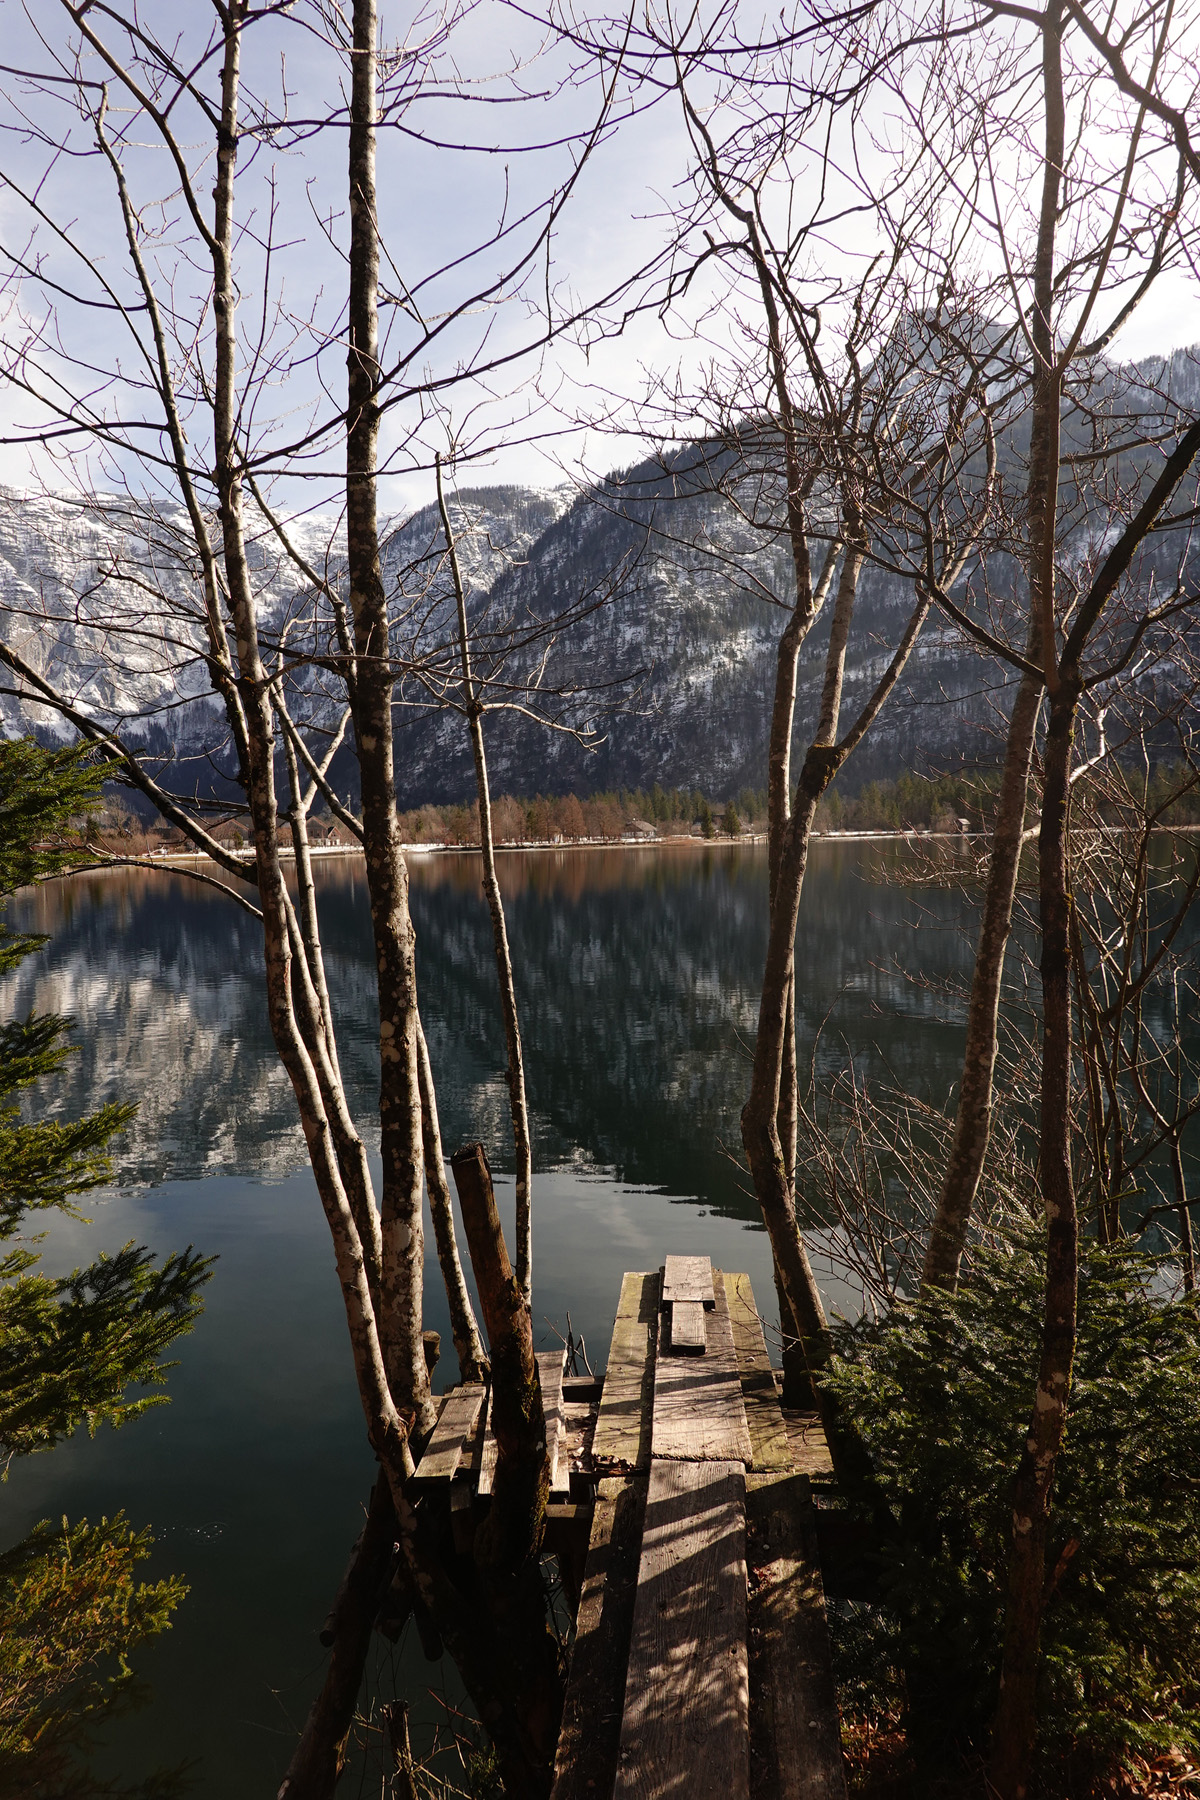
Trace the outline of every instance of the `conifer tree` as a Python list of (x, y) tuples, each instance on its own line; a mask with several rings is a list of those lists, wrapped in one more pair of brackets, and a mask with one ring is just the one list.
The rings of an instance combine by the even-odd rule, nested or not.
[[(83, 1426), (118, 1425), (166, 1397), (151, 1391), (165, 1378), (162, 1352), (194, 1323), (211, 1263), (189, 1249), (157, 1263), (152, 1251), (132, 1243), (63, 1278), (42, 1274), (37, 1240), (20, 1235), (28, 1216), (51, 1209), (79, 1218), (77, 1199), (109, 1178), (111, 1138), (133, 1117), (134, 1107), (110, 1102), (84, 1118), (63, 1123), (19, 1103), (70, 1056), (70, 1018), (34, 1013), (0, 1024), (0, 1460), (50, 1449)], [(95, 1726), (132, 1687), (127, 1657), (137, 1643), (164, 1629), (186, 1590), (177, 1578), (139, 1584), (133, 1570), (149, 1554), (151, 1539), (121, 1517), (38, 1526), (24, 1541), (0, 1553), (0, 1791), (48, 1800), (61, 1793), (164, 1795), (171, 1785), (163, 1778), (119, 1788), (93, 1783), (76, 1760)], [(76, 822), (98, 801), (100, 772), (76, 749), (47, 751), (27, 739), (0, 743), (0, 905), (18, 889), (79, 863), (87, 829)], [(9, 974), (47, 939), (15, 930), (0, 918), (0, 976)]]

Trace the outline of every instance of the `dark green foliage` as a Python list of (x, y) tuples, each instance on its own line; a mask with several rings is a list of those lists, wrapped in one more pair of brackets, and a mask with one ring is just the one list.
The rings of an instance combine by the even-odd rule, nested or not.
[[(1127, 1249), (1090, 1248), (1082, 1261), (1079, 1294), (1079, 1344), (1067, 1437), (1056, 1482), (1047, 1565), (1052, 1591), (1044, 1629), (1039, 1751), (1044, 1792), (1086, 1793), (1102, 1774), (1135, 1757), (1151, 1758), (1171, 1746), (1200, 1751), (1200, 1315), (1194, 1300), (1163, 1298), (1162, 1273), (1154, 1261)], [(844, 1329), (832, 1385), (865, 1440), (894, 1525), (881, 1553), (882, 1611), (857, 1615), (842, 1657), (848, 1669), (903, 1669), (910, 1747), (926, 1771), (944, 1759), (984, 1752), (998, 1676), (1012, 1481), (1034, 1392), (1043, 1278), (1041, 1247), (1029, 1237), (1006, 1253), (979, 1252), (958, 1295), (936, 1294), (897, 1306), (883, 1322)]]
[[(44, 1119), (23, 1123), (17, 1105), (0, 1106), (0, 1239), (12, 1235), (25, 1212), (55, 1207), (74, 1213), (71, 1197), (98, 1186), (110, 1173), (107, 1144), (132, 1116), (135, 1108), (111, 1103), (83, 1120), (64, 1122)], [(14, 1095), (56, 1070), (72, 1050), (66, 1038), (73, 1021), (53, 1015), (30, 1014), (26, 1019), (0, 1025), (0, 1102), (11, 1101)], [(8, 949), (21, 940), (9, 938)]]
[[(28, 739), (0, 740), (0, 895), (6, 896), (35, 881), (45, 879), (85, 859), (78, 833), (71, 823), (99, 802), (101, 772), (78, 747), (47, 751)], [(15, 934), (0, 924), (0, 975), (6, 974), (45, 939)]]
[(163, 1351), (192, 1325), (200, 1310), (199, 1285), (208, 1278), (209, 1264), (189, 1250), (156, 1266), (150, 1251), (130, 1243), (114, 1256), (103, 1256), (89, 1268), (57, 1280), (28, 1272), (36, 1260), (29, 1252), (14, 1251), (0, 1261), (0, 1459), (47, 1449), (85, 1424), (93, 1434), (102, 1421), (117, 1426), (166, 1397), (127, 1392), (163, 1382), (168, 1365), (158, 1362)]
[(138, 1699), (137, 1686), (125, 1658), (137, 1644), (165, 1629), (186, 1588), (176, 1577), (150, 1584), (135, 1581), (134, 1568), (151, 1553), (149, 1534), (134, 1532), (121, 1515), (97, 1524), (41, 1524), (20, 1544), (0, 1558), (0, 1800), (99, 1800), (104, 1794), (163, 1800), (180, 1790), (177, 1776), (159, 1776), (135, 1785), (99, 1783), (82, 1771), (72, 1752), (82, 1749), (104, 1719)]
[[(0, 1331), (0, 1460), (44, 1450), (84, 1426), (118, 1425), (164, 1397), (143, 1391), (164, 1380), (162, 1353), (194, 1323), (211, 1263), (188, 1250), (157, 1265), (150, 1251), (134, 1244), (64, 1278), (42, 1274), (36, 1249), (13, 1240), (27, 1214), (55, 1207), (79, 1217), (73, 1200), (106, 1180), (112, 1171), (107, 1146), (135, 1109), (113, 1103), (75, 1122), (32, 1116), (31, 1091), (69, 1056), (71, 1020), (48, 1013), (0, 1025), (0, 1247)], [(176, 1581), (137, 1585), (132, 1570), (149, 1552), (150, 1539), (118, 1520), (41, 1527), (0, 1558), (0, 1794), (50, 1800), (63, 1796), (138, 1795), (144, 1800), (174, 1791), (174, 1779), (156, 1778), (133, 1787), (96, 1782), (77, 1764), (95, 1723), (135, 1694), (125, 1657), (142, 1638), (164, 1629), (185, 1589)], [(20, 740), (0, 744), (0, 901), (21, 886), (85, 859), (72, 821), (98, 798), (98, 774), (77, 750), (49, 751)], [(0, 921), (0, 974), (9, 972), (46, 940), (12, 932)]]
[(721, 827), (723, 832), (731, 838), (740, 835), (742, 827), (742, 821), (735, 803), (731, 800), (727, 805), (722, 816)]

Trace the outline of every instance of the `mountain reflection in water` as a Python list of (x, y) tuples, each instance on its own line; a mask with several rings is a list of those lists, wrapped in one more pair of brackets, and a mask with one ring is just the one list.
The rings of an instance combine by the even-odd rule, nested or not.
[[(500, 861), (526, 1046), (537, 1166), (589, 1166), (750, 1219), (754, 1212), (724, 1147), (737, 1148), (765, 943), (766, 852), (761, 846), (686, 846), (501, 853)], [(305, 1165), (291, 1091), (269, 1041), (257, 922), (218, 895), (177, 873), (120, 870), (49, 884), (13, 906), (13, 924), (51, 934), (49, 949), (27, 963), (6, 996), (10, 1012), (54, 1008), (77, 1018), (81, 1048), (53, 1094), (66, 1110), (136, 1093), (142, 1110), (119, 1155), (123, 1181), (192, 1179), (205, 1173), (281, 1176)], [(898, 882), (910, 854), (902, 844), (828, 842), (814, 847), (798, 935), (801, 1059), (820, 1035), (819, 1064), (843, 1060), (848, 1044), (862, 1066), (940, 1099), (957, 1074), (958, 1006), (937, 991), (969, 967), (963, 927), (969, 909), (957, 893)], [(413, 856), (412, 887), (422, 1004), (448, 1149), (473, 1137), (485, 1141), (497, 1169), (510, 1167), (502, 1037), (487, 915), (473, 854)], [(320, 912), (344, 1070), (360, 1126), (371, 1141), (377, 1077), (376, 1004), (365, 884), (359, 859), (339, 856), (317, 863)]]
[[(140, 1114), (119, 1147), (119, 1191), (86, 1207), (95, 1225), (49, 1220), (46, 1267), (64, 1271), (133, 1239), (161, 1252), (190, 1242), (219, 1258), (203, 1316), (169, 1377), (171, 1404), (130, 1425), (15, 1464), (0, 1494), (0, 1543), (14, 1543), (37, 1519), (127, 1514), (158, 1537), (152, 1573), (179, 1572), (192, 1587), (171, 1631), (136, 1655), (152, 1703), (106, 1733), (105, 1771), (126, 1777), (191, 1758), (197, 1800), (252, 1800), (275, 1791), (325, 1661), (315, 1639), (358, 1529), (372, 1476), (326, 1228), (307, 1167), (291, 1094), (269, 1041), (257, 923), (218, 895), (166, 870), (106, 872), (49, 885), (17, 899), (9, 923), (52, 936), (4, 992), (7, 1017), (35, 1006), (74, 1014), (80, 1052), (59, 1078), (53, 1104), (80, 1113), (107, 1097), (136, 1099)], [(769, 1247), (726, 1147), (737, 1146), (764, 945), (766, 862), (761, 848), (721, 846), (502, 854), (500, 859), (523, 1019), (535, 1130), (535, 1324), (540, 1348), (571, 1318), (603, 1366), (623, 1269), (655, 1267), (668, 1251), (705, 1250), (718, 1266), (748, 1270), (774, 1342)], [(903, 845), (816, 845), (804, 896), (800, 941), (801, 1038), (829, 1063), (853, 1046), (859, 1064), (943, 1098), (956, 1073), (955, 1004), (938, 991), (967, 967), (966, 903), (953, 892), (882, 881), (914, 866)], [(489, 928), (475, 856), (414, 856), (412, 881), (422, 996), (447, 1145), (482, 1137), (500, 1171), (510, 1166), (502, 1051)], [(320, 903), (343, 1062), (358, 1119), (369, 1138), (377, 1082), (376, 1021), (369, 921), (361, 864), (348, 856), (318, 864)], [(450, 1670), (378, 1639), (378, 1692), (408, 1694), (418, 1739), (440, 1718), (430, 1682), (459, 1698)], [(444, 1299), (427, 1243), (426, 1323), (444, 1334), (438, 1388), (455, 1378)], [(501, 1214), (511, 1217), (512, 1181), (500, 1179)], [(857, 1303), (828, 1283), (832, 1306)]]

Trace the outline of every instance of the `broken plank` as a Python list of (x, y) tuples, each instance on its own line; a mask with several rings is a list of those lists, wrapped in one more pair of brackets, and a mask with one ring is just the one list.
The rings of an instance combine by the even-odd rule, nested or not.
[(569, 1458), (566, 1453), (563, 1396), (564, 1352), (556, 1351), (536, 1354), (545, 1423), (547, 1456), (550, 1464), (550, 1493), (553, 1498), (568, 1498), (570, 1490)]
[(822, 1579), (808, 1479), (802, 1475), (772, 1473), (747, 1476), (746, 1504), (749, 1555), (753, 1576), (749, 1602), (751, 1690), (751, 1734), (756, 1800), (847, 1800)]
[(749, 1693), (744, 1470), (737, 1462), (677, 1463), (654, 1459), (651, 1469), (630, 1647), (614, 1800), (663, 1800), (667, 1795), (696, 1800), (749, 1800)]
[(705, 1310), (701, 1302), (675, 1300), (669, 1306), (669, 1348), (673, 1354), (704, 1354), (706, 1346)]
[(662, 1301), (664, 1305), (678, 1301), (700, 1303), (710, 1310), (714, 1304), (714, 1287), (710, 1257), (670, 1255), (665, 1258), (663, 1278)]
[(609, 1800), (615, 1780), (647, 1486), (646, 1477), (608, 1477), (599, 1484), (576, 1618), (576, 1629), (564, 1704), (551, 1800)]
[(714, 1288), (721, 1291), (728, 1308), (746, 1416), (752, 1444), (754, 1470), (789, 1470), (793, 1465), (787, 1431), (749, 1276), (744, 1273), (726, 1273), (714, 1276)]
[(592, 1449), (593, 1460), (599, 1470), (645, 1470), (649, 1468), (655, 1336), (658, 1326), (660, 1279), (657, 1271), (628, 1273), (624, 1274)]
[(498, 1455), (498, 1446), (492, 1426), (492, 1389), (489, 1385), (477, 1485), (477, 1492), (480, 1497), (491, 1496)]
[(481, 1384), (468, 1384), (452, 1390), (445, 1397), (437, 1423), (416, 1471), (415, 1480), (425, 1483), (451, 1480), (458, 1471), (466, 1443), (474, 1429), (485, 1399), (485, 1390)]
[(603, 1389), (603, 1376), (577, 1376), (563, 1375), (563, 1391), (565, 1399), (575, 1402), (583, 1402), (600, 1401)]
[[(704, 1316), (708, 1343), (704, 1357), (673, 1357), (662, 1353), (655, 1358), (653, 1378), (652, 1456), (682, 1460), (751, 1462), (753, 1451), (745, 1414), (728, 1312), (722, 1292), (720, 1303)], [(660, 1327), (665, 1345), (669, 1317), (663, 1314)]]

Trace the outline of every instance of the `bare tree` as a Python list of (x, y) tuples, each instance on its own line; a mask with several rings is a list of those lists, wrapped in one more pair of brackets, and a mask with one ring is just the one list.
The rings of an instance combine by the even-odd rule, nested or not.
[[(7, 97), (10, 123), (35, 95), (41, 170), (10, 168), (9, 199), (25, 207), (31, 237), (7, 262), (11, 315), (3, 372), (32, 415), (11, 437), (46, 453), (78, 443), (79, 505), (112, 522), (111, 546), (73, 617), (54, 621), (84, 653), (84, 670), (53, 654), (16, 619), (0, 652), (18, 698), (50, 707), (217, 866), (205, 879), (261, 918), (271, 1034), (292, 1086), (332, 1241), (367, 1432), (385, 1474), (377, 1534), (400, 1539), (410, 1579), (488, 1720), (512, 1793), (545, 1791), (549, 1750), (523, 1727), (510, 1630), (502, 1657), (506, 1595), (483, 1608), (448, 1575), (407, 1483), (435, 1416), (422, 1341), (422, 1184), (426, 1180), (463, 1375), (481, 1374), (486, 1364), (456, 1250), (431, 1068), (418, 1013), (413, 929), (397, 818), (392, 718), (398, 672), (396, 591), (384, 581), (377, 502), (382, 418), (436, 388), (496, 371), (547, 341), (562, 322), (545, 310), (493, 354), (484, 324), (471, 354), (458, 342), (440, 379), (427, 366), (455, 324), (491, 312), (538, 264), (599, 127), (567, 135), (565, 182), (454, 263), (455, 297), (426, 321), (416, 279), (402, 284), (403, 346), (380, 341), (382, 239), (375, 167), (379, 130), (410, 115), (464, 14), (435, 14), (414, 24), (410, 43), (381, 55), (374, 0), (356, 0), (351, 13), (215, 0), (207, 35), (161, 38), (131, 9), (46, 2), (48, 17)], [(349, 814), (365, 848), (380, 1009), (379, 1194), (339, 1067), (334, 1006), (324, 967), (307, 820), (344, 739), (353, 748), (362, 816)], [(247, 188), (261, 155), (345, 131), (349, 184), (348, 308), (329, 320), (285, 307), (276, 172)], [(135, 670), (156, 682), (165, 718), (184, 706), (205, 729), (206, 793), (182, 794), (118, 711), (95, 697)], [(285, 1787), (292, 1799), (332, 1789), (374, 1609), (361, 1595), (368, 1630), (336, 1664)], [(318, 41), (334, 74), (349, 69), (347, 101), (299, 119), (246, 75), (272, 66), (279, 33), (303, 30)], [(287, 503), (287, 478), (313, 470), (345, 436), (345, 541), (309, 557), (303, 512)], [(68, 157), (86, 172), (94, 209), (84, 222), (46, 176)], [(346, 401), (331, 408), (307, 372), (337, 353), (348, 358)], [(124, 240), (125, 264), (104, 261), (89, 232), (111, 199)], [(230, 850), (208, 827), (242, 807), (254, 842), (249, 858)], [(98, 385), (89, 322), (98, 316), (122, 336)], [(542, 1524), (535, 1505), (520, 1566), (499, 1573), (528, 1593)], [(270, 394), (290, 381), (306, 399), (269, 419)], [(97, 466), (125, 496), (105, 499), (91, 490)], [(262, 303), (251, 318), (241, 296), (258, 281)], [(284, 861), (281, 825), (294, 853), (295, 892)]]
[(470, 734), (477, 792), (484, 890), (490, 915), (507, 1054), (507, 1079), (516, 1165), (516, 1279), (527, 1307), (532, 1308), (532, 1146), (525, 1086), (524, 1063), (512, 961), (501, 893), (496, 871), (491, 801), (483, 728), (484, 701), (472, 665), (466, 589), (458, 552), (458, 542), (447, 505), (440, 456), (437, 462), (437, 495), (455, 597), (461, 667), (461, 701)]
[[(638, 417), (669, 444), (662, 461), (679, 496), (714, 490), (724, 501), (727, 543), (708, 524), (681, 549), (717, 560), (730, 579), (780, 609), (768, 746), (769, 932), (749, 1097), (742, 1115), (742, 1140), (778, 1270), (782, 1311), (815, 1378), (829, 1362), (832, 1340), (795, 1206), (797, 1115), (795, 1020), (799, 908), (818, 803), (831, 781), (870, 733), (905, 671), (936, 593), (958, 588), (988, 517), (996, 472), (988, 332), (971, 299), (954, 295), (945, 246), (956, 233), (937, 172), (897, 157), (862, 274), (822, 266), (815, 248), (840, 217), (867, 205), (863, 190), (843, 180), (827, 141), (839, 103), (816, 90), (790, 49), (756, 59), (741, 47), (727, 9), (712, 27), (647, 23), (635, 39), (640, 65), (678, 95), (692, 150), (691, 201), (674, 221), (668, 289), (681, 309), (710, 276), (714, 292), (693, 331), (716, 345), (704, 385), (662, 382)], [(898, 577), (909, 598), (888, 639), (872, 644), (874, 673), (845, 720), (847, 653), (857, 630), (864, 568)], [(800, 752), (796, 747), (799, 658), (825, 618), (820, 691)], [(778, 585), (745, 552), (754, 539), (781, 549)], [(805, 163), (817, 199), (811, 209), (799, 199), (793, 163)], [(851, 1453), (823, 1394), (835, 1461)], [(671, 507), (662, 506), (653, 523), (659, 541), (671, 542)], [(686, 426), (695, 445), (681, 449)]]

